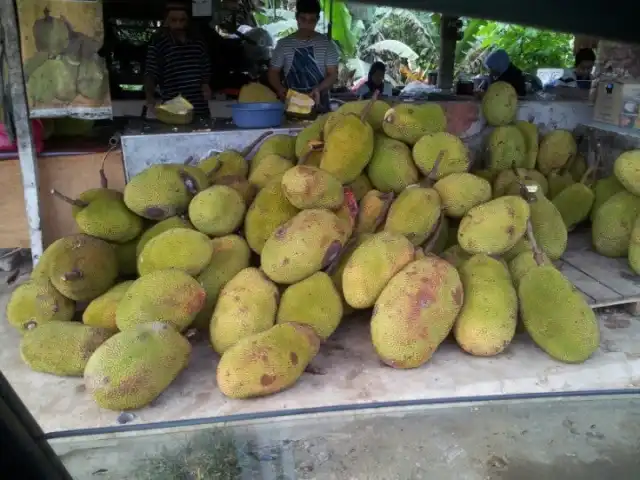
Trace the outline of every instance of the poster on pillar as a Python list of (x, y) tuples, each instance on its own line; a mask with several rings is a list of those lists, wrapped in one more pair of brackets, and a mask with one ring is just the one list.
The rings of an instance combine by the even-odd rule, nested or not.
[(51, 118), (68, 116), (90, 119), (111, 118), (112, 114), (107, 65), (105, 61), (98, 53), (103, 43), (104, 34), (102, 0), (20, 0), (16, 3), (18, 16), (23, 67), (30, 113), (30, 118)]

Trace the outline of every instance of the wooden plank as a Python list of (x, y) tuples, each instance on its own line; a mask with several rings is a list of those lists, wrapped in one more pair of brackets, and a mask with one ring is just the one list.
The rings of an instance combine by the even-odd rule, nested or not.
[(590, 305), (605, 301), (610, 301), (621, 300), (622, 296), (599, 282), (595, 279), (589, 276), (565, 262), (560, 261), (556, 264), (558, 268), (576, 287), (580, 291), (587, 297), (587, 300)]

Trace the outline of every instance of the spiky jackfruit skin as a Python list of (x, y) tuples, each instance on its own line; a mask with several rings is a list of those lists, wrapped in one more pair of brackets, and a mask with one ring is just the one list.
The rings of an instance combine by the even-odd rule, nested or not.
[(589, 217), (595, 196), (592, 190), (587, 186), (581, 183), (575, 183), (560, 192), (552, 201), (561, 215), (567, 230), (571, 231), (579, 224)]
[(508, 82), (499, 81), (491, 84), (485, 93), (482, 100), (482, 113), (488, 124), (496, 127), (508, 125), (514, 121), (516, 117), (518, 105), (518, 98), (516, 90)]
[(336, 289), (331, 277), (323, 272), (318, 272), (302, 281), (287, 287), (282, 295), (276, 318), (278, 324), (296, 322), (311, 327), (322, 340), (326, 340), (337, 328), (343, 315), (342, 297)]
[(125, 295), (127, 291), (135, 281), (126, 281), (115, 285), (102, 295), (91, 301), (85, 310), (82, 315), (82, 320), (85, 325), (96, 327), (105, 328), (113, 330), (117, 330), (116, 321), (116, 310), (120, 301)]
[(440, 216), (442, 208), (440, 196), (435, 189), (416, 186), (404, 190), (392, 204), (387, 215), (384, 230), (404, 235), (415, 245), (420, 245), (432, 234)]
[(377, 134), (375, 138), (374, 152), (371, 160), (367, 168), (367, 174), (373, 185), (378, 191), (400, 193), (406, 187), (417, 182), (419, 178), (419, 173), (413, 161), (410, 148), (401, 141), (392, 139), (382, 134)]
[(242, 399), (263, 396), (279, 392), (294, 385), (319, 350), (320, 339), (310, 326), (292, 323), (283, 323), (274, 326), (268, 330), (243, 339), (225, 352), (218, 365), (216, 375), (218, 387), (223, 394), (231, 398)]
[(249, 162), (238, 152), (234, 150), (227, 150), (203, 160), (197, 167), (202, 170), (208, 175), (213, 184), (220, 178), (227, 176), (239, 176), (246, 179), (249, 171)]
[(559, 169), (565, 166), (568, 161), (577, 153), (577, 146), (572, 134), (570, 131), (558, 129), (552, 131), (543, 137), (540, 143), (537, 161), (538, 170), (545, 175), (549, 175), (551, 171)]
[[(112, 200), (123, 200), (123, 193), (107, 188), (94, 188), (85, 191), (78, 195), (77, 199), (83, 202), (91, 203), (97, 200), (109, 199)], [(71, 206), (72, 214), (73, 218), (75, 219), (78, 213), (79, 213), (85, 208), (73, 205)]]
[(362, 174), (352, 182), (346, 185), (353, 192), (357, 202), (360, 202), (365, 195), (370, 191), (373, 190), (373, 187), (370, 180), (366, 174)]
[(155, 271), (171, 268), (183, 271), (192, 276), (198, 275), (207, 265), (211, 259), (213, 250), (210, 239), (204, 234), (198, 231), (185, 228), (174, 228), (159, 234), (148, 241), (137, 260), (137, 266), (140, 277)]
[(552, 260), (556, 260), (560, 258), (566, 249), (568, 237), (567, 233), (567, 229), (561, 213), (558, 209), (555, 204), (550, 201), (542, 195), (538, 195), (537, 200), (529, 205), (530, 209), (530, 215), (534, 236), (539, 246)]
[(521, 120), (517, 120), (514, 125), (520, 130), (525, 140), (526, 148), (526, 159), (523, 165), (524, 168), (529, 169), (535, 169), (539, 146), (539, 135), (538, 128), (535, 124)]
[(157, 223), (144, 232), (143, 232), (138, 241), (136, 249), (136, 256), (139, 256), (146, 245), (151, 239), (158, 235), (174, 228), (184, 228), (193, 229), (194, 227), (189, 221), (182, 217), (178, 216), (173, 216)]
[(428, 361), (441, 343), (448, 335), (462, 306), (464, 297), (462, 284), (457, 270), (449, 263), (433, 255), (427, 255), (426, 257), (409, 263), (389, 281), (376, 302), (371, 319), (371, 332), (372, 342), (377, 354), (384, 363), (395, 368), (416, 368)]
[(322, 137), (323, 129), (329, 115), (325, 114), (318, 117), (309, 125), (299, 132), (295, 139), (295, 153), (298, 160), (301, 160), (309, 150), (309, 142), (314, 141), (321, 141)]
[(56, 255), (51, 260), (49, 267), (49, 278), (54, 287), (67, 298), (77, 301), (87, 301), (92, 300), (108, 290), (114, 284), (118, 274), (118, 263), (113, 247), (105, 241), (82, 234), (65, 237), (59, 247), (56, 248)]
[(247, 212), (244, 223), (244, 229), (245, 237), (251, 249), (260, 255), (265, 243), (271, 234), (279, 227), (294, 217), (300, 211), (288, 201), (284, 193), (279, 179), (274, 179), (266, 187), (259, 191)]
[(277, 96), (269, 87), (257, 82), (252, 82), (243, 86), (240, 90), (238, 98), (238, 103), (276, 103), (279, 101)]
[(49, 267), (52, 261), (57, 255), (57, 251), (63, 248), (66, 242), (64, 237), (56, 240), (49, 245), (43, 252), (33, 269), (30, 276), (30, 280), (49, 280)]
[(382, 125), (382, 129), (386, 135), (392, 138), (403, 142), (411, 146), (415, 144), (422, 136), (445, 131), (447, 124), (446, 117), (444, 111), (440, 105), (436, 103), (426, 103), (419, 105), (415, 105), (402, 103), (388, 110), (385, 115)]
[[(506, 195), (515, 194), (519, 191), (519, 184), (513, 169), (506, 169), (498, 172), (492, 183), (493, 189), (493, 197), (496, 198)], [(539, 185), (545, 197), (550, 189), (546, 178), (541, 173), (534, 170), (529, 170), (522, 168), (517, 169), (520, 180), (527, 184), (532, 181)]]
[(459, 346), (469, 354), (477, 356), (493, 356), (502, 352), (510, 343), (514, 336), (517, 322), (518, 303), (516, 291), (513, 286), (510, 273), (503, 263), (486, 255), (481, 254), (472, 256), (460, 269), (460, 275), (464, 291), (464, 300), (462, 308), (455, 322), (453, 332)]
[(249, 182), (259, 189), (264, 188), (272, 179), (281, 179), (285, 172), (294, 166), (293, 162), (283, 157), (274, 154), (270, 154), (262, 158), (260, 162), (250, 174), (249, 177)]
[(343, 297), (343, 282), (342, 284), (344, 270), (351, 256), (362, 243), (373, 235), (369, 233), (355, 234), (348, 243), (345, 245), (343, 250), (340, 255), (340, 258), (337, 265), (332, 269), (331, 278), (339, 294)]
[(26, 331), (20, 342), (20, 354), (22, 359), (33, 371), (51, 374), (59, 376), (82, 376), (87, 362), (96, 349), (115, 333), (113, 330), (88, 326), (75, 322), (69, 322), (51, 321), (37, 326)]
[(245, 214), (246, 206), (242, 197), (238, 192), (229, 186), (219, 185), (215, 185), (198, 193), (188, 206), (189, 218), (194, 227), (200, 232), (213, 237), (218, 237), (227, 235), (236, 230), (242, 223)]
[(461, 218), (473, 207), (490, 200), (492, 196), (492, 191), (491, 186), (487, 180), (466, 172), (464, 173), (453, 173), (435, 183), (434, 188), (439, 194), (445, 214), (454, 218)]
[(570, 172), (566, 172), (552, 171), (548, 176), (547, 181), (548, 179), (549, 190), (548, 197), (553, 200), (557, 196), (565, 189), (570, 186), (576, 183), (573, 178)]
[(336, 258), (347, 238), (344, 223), (333, 213), (327, 210), (317, 209), (302, 210), (289, 221), (277, 228), (267, 240), (262, 250), (261, 257), (261, 267), (268, 277), (275, 282), (285, 284), (292, 284), (300, 281), (310, 276), (321, 269), (326, 267)]
[(278, 288), (257, 268), (250, 267), (242, 270), (227, 283), (221, 290), (210, 321), (210, 340), (214, 350), (221, 355), (227, 350), (243, 338), (268, 330), (274, 325), (279, 296)]
[(460, 269), (463, 264), (473, 256), (464, 250), (457, 244), (451, 246), (446, 249), (439, 255), (442, 259), (446, 261), (455, 267), (455, 268)]
[[(513, 284), (517, 292), (521, 279), (531, 270), (538, 267), (538, 265), (533, 252), (530, 246), (529, 249), (524, 251), (513, 258), (509, 263), (509, 270)], [(546, 254), (542, 253), (543, 264), (553, 266), (552, 262)]]
[(166, 324), (154, 322), (138, 326), (133, 329), (117, 333), (101, 345), (90, 358), (84, 371), (84, 381), (88, 391), (100, 408), (118, 411), (138, 409), (148, 405), (162, 393), (188, 364), (191, 350), (188, 340)]
[(439, 164), (437, 172), (432, 172), (436, 179), (440, 179), (450, 174), (464, 172), (468, 170), (469, 166), (469, 153), (467, 148), (461, 140), (456, 136), (446, 132), (439, 132), (422, 136), (414, 145), (412, 151), (413, 160), (420, 171), (425, 175), (429, 175), (432, 171), (440, 152), (444, 152), (442, 158)]
[(373, 235), (359, 245), (351, 255), (344, 269), (342, 277), (342, 287), (345, 300), (351, 307), (360, 309), (372, 307), (380, 294), (391, 278), (407, 264), (414, 260), (414, 245), (401, 234), (384, 231)]
[(501, 258), (508, 263), (509, 263), (520, 254), (527, 251), (532, 251), (532, 248), (529, 242), (526, 238), (526, 235), (517, 242), (515, 246), (503, 254), (502, 253)]
[(124, 201), (128, 209), (140, 216), (151, 220), (160, 221), (186, 211), (192, 196), (188, 187), (191, 183), (195, 188), (195, 182), (192, 177), (188, 176), (184, 170), (179, 170), (170, 165), (159, 165), (150, 166), (129, 180), (124, 189)]
[(320, 164), (320, 168), (330, 173), (343, 184), (347, 184), (355, 180), (364, 170), (372, 157), (374, 145), (374, 136), (372, 127), (366, 122), (362, 122), (356, 115), (348, 114), (339, 119), (337, 123), (325, 140), (324, 152)]
[(197, 313), (203, 308), (206, 296), (206, 292), (195, 279), (184, 272), (176, 269), (154, 271), (137, 279), (128, 289), (116, 307), (116, 326), (120, 331), (135, 329), (138, 325), (155, 322), (167, 323), (179, 331), (186, 329), (193, 321)]
[(458, 231), (458, 243), (466, 251), (473, 254), (484, 253), (488, 255), (501, 255), (513, 247), (524, 234), (530, 214), (530, 208), (526, 201), (519, 197), (513, 196), (504, 196), (473, 208), (462, 218)]
[(640, 213), (640, 198), (625, 190), (610, 197), (595, 213), (592, 224), (592, 243), (597, 252), (608, 257), (625, 257), (628, 253), (630, 236), (636, 219)]
[(95, 200), (76, 214), (75, 219), (77, 225), (80, 231), (89, 235), (108, 241), (120, 243), (124, 243), (137, 237), (141, 232), (143, 228), (143, 223), (142, 219), (127, 208), (122, 200), (117, 200), (104, 198)]
[(296, 137), (291, 135), (283, 134), (277, 134), (269, 137), (262, 143), (251, 160), (249, 167), (249, 173), (251, 174), (258, 166), (262, 159), (270, 155), (275, 155), (293, 162), (297, 161), (295, 148), (296, 142)]
[(71, 321), (75, 311), (75, 304), (56, 290), (49, 280), (44, 278), (30, 280), (16, 287), (8, 301), (6, 309), (6, 316), (9, 323), (21, 333), (26, 332), (31, 325), (38, 326), (53, 321)]
[(235, 235), (223, 236), (212, 240), (213, 254), (210, 262), (196, 278), (206, 293), (206, 301), (204, 307), (197, 315), (193, 323), (193, 327), (208, 331), (212, 314), (222, 287), (242, 270), (249, 267), (250, 257), (250, 250), (246, 242), (242, 237)]
[(568, 363), (580, 363), (585, 361), (598, 349), (600, 342), (600, 335), (597, 318), (581, 293), (554, 266), (540, 266), (529, 271), (520, 281), (518, 292), (521, 318), (528, 333), (538, 346), (554, 359)]
[(630, 192), (636, 195), (640, 195), (640, 150), (632, 150), (623, 153), (617, 157), (614, 163), (614, 174), (621, 184)]
[(393, 194), (385, 194), (376, 190), (372, 190), (367, 192), (360, 202), (359, 206), (358, 217), (356, 225), (356, 233), (375, 233), (379, 225), (383, 225), (393, 198)]
[(493, 170), (504, 170), (512, 168), (514, 166), (521, 167), (525, 164), (526, 156), (526, 144), (523, 135), (516, 127), (510, 125), (497, 127), (488, 135), (487, 142), (489, 168)]
[(631, 268), (635, 273), (640, 274), (640, 216), (634, 221), (634, 226), (632, 230), (629, 242), (628, 254), (628, 258), (629, 264)]
[(295, 207), (302, 210), (303, 209), (324, 208), (333, 210), (338, 208), (344, 203), (344, 190), (341, 182), (325, 171), (318, 168), (304, 165), (299, 165), (287, 171), (282, 177), (281, 182), (282, 190), (288, 201)]
[[(376, 132), (382, 131), (384, 118), (387, 111), (391, 108), (389, 104), (381, 100), (375, 100), (366, 117), (366, 120)], [(361, 100), (359, 101), (353, 101), (345, 103), (339, 107), (340, 108), (336, 111), (343, 115), (351, 113), (360, 116), (365, 108), (370, 102), (370, 100)]]
[(597, 180), (593, 188), (594, 194), (594, 200), (589, 218), (593, 221), (596, 211), (610, 198), (617, 193), (625, 190), (624, 186), (619, 182), (615, 175), (611, 175), (611, 176)]

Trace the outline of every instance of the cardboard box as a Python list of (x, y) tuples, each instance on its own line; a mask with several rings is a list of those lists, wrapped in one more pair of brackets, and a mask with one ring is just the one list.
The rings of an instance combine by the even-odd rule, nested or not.
[(594, 111), (594, 120), (617, 126), (623, 128), (640, 129), (640, 80), (627, 80), (601, 79), (598, 85), (597, 93)]

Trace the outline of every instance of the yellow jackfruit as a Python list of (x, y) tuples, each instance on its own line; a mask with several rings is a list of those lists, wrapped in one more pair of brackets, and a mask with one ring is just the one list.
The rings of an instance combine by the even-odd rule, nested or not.
[(159, 222), (148, 229), (139, 238), (136, 249), (136, 256), (139, 256), (148, 242), (153, 238), (162, 233), (175, 228), (185, 228), (192, 229), (193, 227), (189, 221), (182, 217), (178, 216), (173, 216)]
[(614, 163), (614, 173), (616, 177), (625, 188), (630, 192), (636, 195), (640, 195), (640, 150), (632, 150), (623, 153), (617, 157)]
[(291, 135), (283, 134), (277, 134), (269, 137), (262, 143), (251, 160), (249, 167), (249, 172), (252, 173), (264, 157), (273, 154), (293, 162), (297, 161), (295, 149), (296, 137)]
[(189, 205), (188, 211), (190, 220), (196, 229), (203, 233), (213, 237), (223, 236), (231, 233), (237, 229), (242, 223), (246, 208), (243, 198), (238, 192), (229, 186), (221, 185), (215, 185), (198, 193), (193, 199)]
[(284, 194), (291, 204), (299, 209), (323, 208), (330, 209), (337, 209), (343, 204), (344, 198), (344, 192), (342, 184), (329, 173), (321, 169), (304, 165), (299, 165), (285, 172), (281, 180), (282, 189)]
[(6, 309), (6, 316), (9, 323), (21, 333), (25, 333), (30, 326), (36, 326), (53, 321), (71, 321), (75, 311), (75, 304), (56, 290), (47, 278), (39, 278), (30, 280), (16, 287), (8, 301)]
[(440, 105), (436, 103), (426, 103), (418, 105), (413, 104), (401, 103), (388, 110), (385, 115), (382, 125), (382, 129), (386, 135), (392, 138), (403, 142), (409, 145), (414, 145), (422, 136), (445, 131), (447, 124), (446, 117), (444, 111)]
[(281, 179), (285, 172), (294, 166), (293, 162), (285, 158), (275, 154), (270, 154), (263, 157), (258, 164), (249, 175), (249, 182), (254, 185), (259, 189), (264, 188), (269, 181), (276, 179)]
[(514, 121), (516, 117), (518, 105), (518, 99), (517, 92), (511, 84), (503, 81), (498, 81), (491, 84), (485, 93), (482, 99), (482, 112), (488, 124), (496, 127), (508, 125)]
[(440, 197), (436, 189), (413, 186), (404, 190), (390, 206), (384, 226), (384, 230), (404, 235), (415, 245), (420, 245), (433, 233), (441, 214), (442, 206)]
[[(340, 257), (337, 264), (332, 268), (330, 273), (332, 281), (336, 287), (338, 293), (343, 297), (343, 285), (342, 281), (343, 277), (343, 272), (351, 256), (359, 245), (372, 236), (371, 233), (355, 234), (348, 243), (344, 247), (340, 254)], [(349, 308), (351, 307), (347, 304), (346, 304)]]
[(514, 166), (521, 167), (525, 164), (526, 158), (526, 145), (524, 137), (518, 128), (510, 125), (508, 126), (501, 126), (494, 129), (488, 137), (487, 144), (489, 168), (493, 170), (506, 170)]
[[(516, 256), (509, 262), (509, 269), (514, 287), (517, 289), (519, 287), (520, 281), (530, 270), (539, 267), (532, 248), (529, 245), (529, 248)], [(543, 253), (542, 256), (544, 265), (553, 265), (551, 261), (547, 255)]]
[(527, 169), (535, 169), (539, 146), (539, 135), (537, 126), (533, 123), (522, 120), (518, 120), (514, 124), (521, 132), (525, 140), (526, 148), (526, 159), (523, 163), (523, 167)]
[(172, 268), (179, 269), (193, 276), (198, 275), (208, 264), (212, 255), (212, 248), (210, 239), (201, 232), (185, 228), (174, 228), (159, 234), (148, 241), (137, 260), (138, 273), (142, 276), (154, 271)]
[(628, 255), (629, 241), (634, 223), (640, 212), (640, 198), (625, 190), (612, 196), (596, 210), (592, 223), (592, 242), (596, 252), (609, 257), (623, 257)]
[(274, 103), (279, 102), (277, 95), (268, 87), (258, 82), (251, 82), (241, 87), (238, 97), (238, 103)]
[(577, 149), (576, 141), (570, 131), (558, 129), (552, 131), (543, 137), (540, 143), (537, 161), (538, 170), (546, 176), (553, 170), (562, 168), (572, 157), (576, 155)]
[(555, 204), (542, 195), (538, 194), (535, 201), (529, 205), (530, 209), (530, 218), (533, 230), (534, 236), (540, 248), (550, 259), (555, 260), (559, 259), (566, 250), (568, 238), (566, 226), (561, 213), (558, 209)]
[[(370, 108), (366, 117), (366, 121), (370, 124), (375, 131), (382, 131), (383, 121), (386, 113), (391, 107), (387, 103), (381, 100), (375, 100)], [(341, 114), (352, 114), (361, 115), (364, 110), (368, 105), (370, 101), (368, 100), (360, 100), (358, 101), (352, 101), (342, 104), (337, 111)]]
[(356, 233), (375, 233), (384, 222), (391, 204), (394, 198), (393, 193), (382, 193), (376, 190), (371, 190), (365, 194), (359, 205), (358, 217), (356, 225)]
[(377, 134), (375, 138), (374, 149), (373, 155), (367, 169), (367, 175), (374, 187), (379, 191), (399, 193), (409, 185), (416, 183), (419, 178), (419, 173), (413, 161), (410, 148), (401, 141), (392, 139), (382, 134)]
[(433, 173), (436, 179), (440, 179), (452, 173), (466, 172), (469, 167), (469, 156), (468, 149), (460, 139), (454, 135), (446, 132), (441, 132), (422, 136), (413, 147), (412, 153), (413, 159), (417, 167), (424, 175), (428, 175), (433, 170), (436, 160), (439, 156), (440, 152), (443, 152), (437, 171)]
[(134, 282), (132, 281), (125, 281), (115, 285), (102, 295), (91, 301), (85, 310), (82, 315), (82, 320), (85, 325), (94, 327), (107, 328), (113, 330), (117, 330), (116, 321), (116, 310), (119, 302), (125, 295), (127, 291)]
[(487, 180), (469, 173), (464, 173), (453, 173), (443, 178), (434, 184), (434, 188), (439, 194), (445, 214), (454, 218), (462, 218), (472, 207), (491, 200), (491, 186)]

